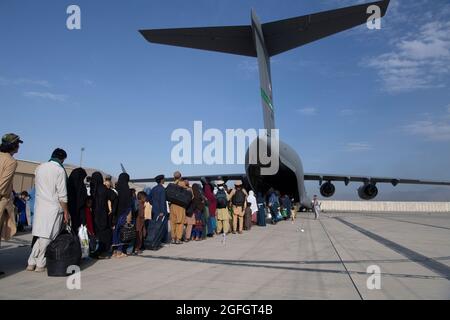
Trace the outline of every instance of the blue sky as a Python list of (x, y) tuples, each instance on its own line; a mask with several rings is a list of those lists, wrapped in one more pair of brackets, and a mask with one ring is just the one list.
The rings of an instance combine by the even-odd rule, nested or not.
[[(34, 1), (2, 0), (0, 4), (0, 36), (2, 40), (0, 66), (0, 86), (1, 132), (18, 132), (25, 142), (18, 158), (44, 162), (55, 147), (63, 147), (68, 151), (70, 163), (79, 164), (80, 147), (85, 147), (84, 164), (118, 175), (121, 161), (133, 177), (153, 177), (160, 173), (170, 174), (176, 167), (170, 161), (172, 130), (179, 128), (192, 129), (194, 120), (203, 120), (205, 128), (261, 128), (263, 124), (259, 92), (259, 80), (255, 59), (225, 54), (150, 44), (138, 33), (139, 29), (250, 24), (250, 8), (255, 9), (263, 23), (363, 2), (354, 0), (284, 1), (225, 1), (213, 0), (191, 1)], [(272, 72), (276, 121), (282, 139), (299, 152), (306, 172), (360, 174), (450, 180), (450, 3), (446, 0), (393, 0), (380, 30), (369, 30), (363, 26), (274, 57), (272, 63)], [(183, 166), (182, 173), (189, 174), (243, 172), (243, 166)], [(72, 3), (81, 7), (82, 30), (69, 31), (66, 27), (66, 9)]]

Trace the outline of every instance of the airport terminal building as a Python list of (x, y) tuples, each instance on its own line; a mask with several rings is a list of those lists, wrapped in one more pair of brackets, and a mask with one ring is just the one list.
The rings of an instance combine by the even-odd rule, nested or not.
[[(18, 166), (15, 173), (13, 181), (13, 190), (18, 193), (22, 191), (29, 191), (32, 187), (34, 185), (35, 173), (36, 168), (42, 163), (38, 162), (26, 160), (18, 160)], [(98, 170), (104, 177), (108, 174), (100, 170), (89, 168), (84, 168), (89, 176)], [(72, 171), (78, 167), (73, 165), (68, 164), (64, 164), (68, 177)], [(116, 180), (113, 176), (113, 182)]]

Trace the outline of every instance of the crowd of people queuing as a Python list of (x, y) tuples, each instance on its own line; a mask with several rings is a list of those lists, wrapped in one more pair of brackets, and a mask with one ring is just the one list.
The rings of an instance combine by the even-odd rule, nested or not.
[[(157, 185), (139, 192), (129, 186), (130, 176), (126, 173), (121, 173), (114, 185), (111, 176), (104, 176), (99, 172), (95, 172), (89, 177), (83, 168), (74, 169), (68, 177), (63, 164), (68, 154), (62, 149), (55, 149), (49, 161), (39, 165), (35, 172), (35, 186), (30, 192), (14, 193), (12, 189), (12, 178), (18, 163), (13, 157), (22, 142), (16, 134), (3, 135), (0, 156), (0, 196), (1, 232), (2, 240), (8, 240), (15, 234), (18, 225), (21, 229), (28, 224), (26, 213), (26, 203), (30, 202), (31, 219), (33, 240), (27, 270), (31, 271), (44, 272), (46, 265), (45, 251), (51, 241), (55, 239), (64, 225), (69, 224), (74, 231), (84, 225), (87, 229), (91, 245), (90, 257), (97, 259), (122, 258), (130, 255), (140, 255), (145, 249), (151, 221), (162, 220), (162, 244), (181, 244), (191, 241), (200, 241), (222, 234), (240, 234), (251, 229), (252, 225), (265, 226), (267, 218), (274, 224), (281, 220), (294, 219), (298, 207), (294, 208), (293, 199), (272, 189), (265, 195), (245, 190), (242, 181), (234, 181), (234, 188), (229, 188), (223, 180), (211, 181), (203, 177), (200, 183), (192, 184), (177, 171), (173, 174), (174, 184), (190, 192), (192, 199), (188, 208), (166, 201), (165, 175), (160, 175), (155, 178)], [(132, 226), (135, 233), (133, 242), (123, 242), (121, 236), (121, 230)], [(16, 222), (14, 211), (19, 214)]]

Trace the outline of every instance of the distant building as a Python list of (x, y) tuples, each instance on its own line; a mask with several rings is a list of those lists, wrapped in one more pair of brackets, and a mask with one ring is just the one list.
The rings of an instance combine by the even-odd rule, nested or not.
[[(15, 192), (20, 192), (26, 190), (30, 190), (34, 184), (34, 180), (35, 178), (34, 174), (37, 166), (42, 163), (33, 161), (23, 160), (18, 160), (18, 165), (13, 181), (13, 187)], [(104, 177), (108, 174), (100, 170), (89, 168), (84, 168), (90, 177), (95, 171), (101, 172)], [(68, 164), (64, 164), (67, 173), (69, 176), (71, 172), (79, 166), (72, 165)], [(132, 185), (137, 190), (141, 190), (143, 187), (136, 185)], [(112, 179), (113, 183), (118, 180), (113, 177)]]

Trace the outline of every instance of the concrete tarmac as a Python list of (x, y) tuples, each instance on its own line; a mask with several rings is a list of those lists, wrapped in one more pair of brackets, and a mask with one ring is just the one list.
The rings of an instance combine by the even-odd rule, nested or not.
[[(258, 300), (315, 299), (450, 299), (450, 214), (323, 214), (319, 220), (314, 220), (312, 215), (303, 213), (295, 222), (285, 221), (264, 228), (255, 226), (243, 235), (228, 235), (224, 243), (221, 236), (203, 241), (177, 245), (169, 245), (156, 252), (146, 250), (143, 255), (109, 260), (88, 260), (83, 263), (81, 275), (81, 290), (67, 290), (66, 278), (48, 278), (47, 274), (24, 271), (30, 250), (31, 234), (19, 235), (9, 242), (2, 242), (0, 250), (0, 270), (6, 273), (0, 277), (0, 299), (218, 299)], [(369, 266), (377, 266), (381, 272), (381, 289), (369, 289), (367, 283), (372, 273), (367, 273)]]

